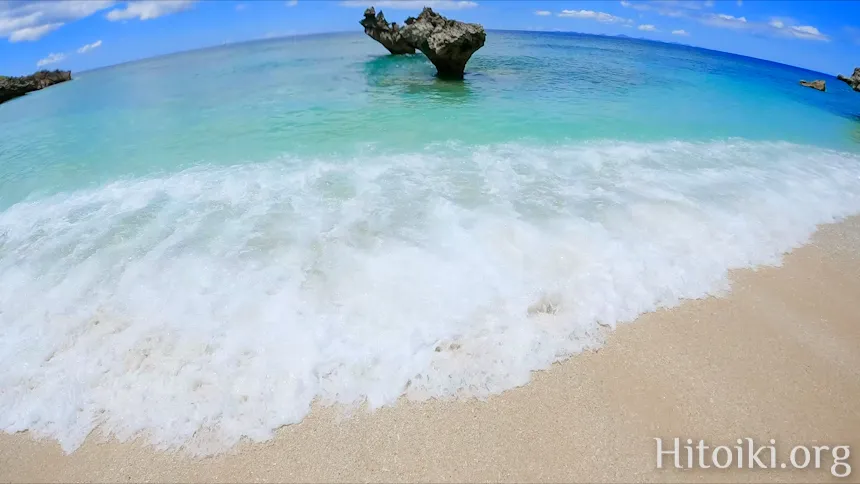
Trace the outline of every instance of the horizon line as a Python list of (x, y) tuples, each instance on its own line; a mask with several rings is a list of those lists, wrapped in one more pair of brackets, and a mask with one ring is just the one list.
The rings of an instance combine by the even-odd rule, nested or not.
[[(581, 32), (570, 30), (536, 30), (514, 29), (485, 29), (490, 32), (503, 32), (541, 34), (572, 34), (584, 36), (607, 38), (655, 43), (685, 48), (697, 49), (725, 55), (729, 55), (792, 68), (820, 75), (836, 78), (838, 74), (832, 74), (804, 67), (752, 56), (714, 49), (678, 42), (650, 39), (619, 34), (597, 34)], [(227, 42), (139, 58), (78, 71), (77, 74), (91, 73), (97, 71), (145, 61), (196, 52), (260, 42), (268, 42), (294, 38), (302, 38), (329, 35), (360, 34), (364, 32), (353, 30), (317, 32), (294, 34), (287, 34), (276, 36), (242, 40), (235, 42)], [(33, 72), (38, 72), (44, 69), (39, 69)]]

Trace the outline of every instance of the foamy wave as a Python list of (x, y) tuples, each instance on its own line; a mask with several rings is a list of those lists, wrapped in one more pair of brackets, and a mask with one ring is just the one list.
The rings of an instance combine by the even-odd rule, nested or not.
[(160, 448), (184, 446), (202, 454), (224, 450), (244, 438), (266, 441), (277, 427), (302, 420), (317, 397), (324, 402), (390, 404), (404, 393), (412, 399), (466, 395), (481, 397), (527, 383), (531, 372), (600, 342), (600, 330), (654, 309), (728, 290), (728, 269), (779, 263), (781, 254), (805, 242), (818, 225), (860, 211), (860, 160), (854, 155), (783, 143), (734, 142), (637, 144), (604, 142), (541, 148), (510, 144), (480, 148), (440, 147), (409, 155), (333, 160), (287, 160), (269, 164), (195, 169), (162, 178), (119, 181), (94, 190), (17, 203), (0, 215), (0, 428), (52, 437), (72, 452), (95, 427), (122, 440), (141, 435)]

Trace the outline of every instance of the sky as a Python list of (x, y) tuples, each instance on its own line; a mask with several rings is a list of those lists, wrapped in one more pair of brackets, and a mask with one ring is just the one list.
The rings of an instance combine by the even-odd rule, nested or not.
[(24, 75), (40, 69), (86, 70), (185, 50), (265, 38), (338, 31), (362, 31), (358, 23), (366, 6), (375, 5), (392, 21), (415, 15), (426, 5), (457, 20), (482, 23), (487, 29), (559, 31), (628, 36), (675, 42), (774, 61), (831, 74), (850, 74), (860, 63), (860, 1), (749, 0), (520, 0), (281, 0), (64, 0), (56, 1), (0, 0), (0, 75)]

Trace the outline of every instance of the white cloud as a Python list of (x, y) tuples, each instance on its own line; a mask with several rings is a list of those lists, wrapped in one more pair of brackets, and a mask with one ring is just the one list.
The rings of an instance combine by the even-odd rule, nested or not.
[(37, 62), (37, 67), (43, 67), (43, 66), (59, 62), (65, 59), (67, 55), (60, 53), (50, 53), (46, 58), (42, 59)]
[(777, 35), (805, 40), (830, 41), (829, 37), (821, 32), (815, 27), (807, 25), (797, 25), (795, 20), (788, 18), (773, 18), (767, 23)]
[(640, 2), (631, 2), (626, 0), (622, 0), (620, 3), (623, 7), (643, 11), (652, 10), (652, 7), (650, 5)]
[(735, 22), (747, 23), (747, 19), (744, 17), (735, 17), (730, 15), (724, 14), (717, 14), (716, 17), (723, 20)]
[(60, 18), (65, 20), (78, 19), (86, 17), (111, 6), (115, 4), (115, 0), (65, 0), (63, 1), (50, 1), (38, 2), (46, 16)]
[(423, 1), (419, 0), (381, 0), (373, 2), (369, 2), (366, 0), (346, 0), (341, 2), (341, 5), (349, 7), (358, 7), (365, 8), (371, 4), (378, 8), (421, 10), (424, 6), (440, 10), (455, 10), (473, 8), (478, 6), (477, 2), (466, 0), (427, 0)]
[(714, 27), (734, 29), (743, 29), (751, 27), (746, 18), (744, 17), (736, 17), (725, 14), (708, 14), (698, 19), (703, 23)]
[(29, 0), (21, 1), (0, 1), (0, 38), (8, 38), (10, 42), (34, 41), (61, 27), (66, 23), (86, 17), (113, 4), (113, 0), (80, 0), (46, 1), (42, 2)]
[(621, 5), (626, 8), (630, 8), (639, 11), (649, 11), (657, 13), (658, 15), (675, 18), (689, 17), (692, 12), (711, 7), (712, 3), (693, 0), (651, 0), (647, 2), (640, 0), (635, 1), (621, 0)]
[(757, 34), (782, 37), (786, 37), (805, 40), (829, 41), (830, 37), (820, 31), (815, 27), (807, 25), (798, 25), (794, 19), (772, 17), (767, 23), (748, 21), (744, 16), (738, 17), (725, 14), (710, 14), (699, 18), (701, 22), (714, 27), (725, 28), (748, 31)]
[(796, 38), (807, 40), (829, 41), (830, 40), (828, 36), (822, 33), (816, 28), (812, 26), (792, 26), (787, 31), (787, 33)]
[(534, 14), (540, 16), (550, 16), (551, 14), (551, 12), (546, 10), (538, 10), (534, 12)]
[(10, 33), (7, 39), (12, 43), (24, 41), (35, 41), (47, 34), (59, 28), (65, 24), (63, 23), (54, 23), (50, 24), (45, 24), (34, 27), (29, 27), (16, 30)]
[(628, 23), (633, 22), (629, 19), (615, 16), (607, 13), (588, 10), (562, 10), (562, 12), (558, 14), (559, 17), (563, 17), (595, 20), (602, 23)]
[[(792, 19), (784, 18), (773, 18), (768, 22), (749, 21), (745, 16), (736, 16), (720, 13), (713, 13), (706, 10), (714, 6), (715, 2), (711, 0), (624, 0), (620, 2), (623, 7), (643, 11), (651, 11), (663, 16), (690, 19), (714, 27), (738, 30), (765, 35), (784, 37), (806, 40), (829, 41), (830, 37), (813, 26), (800, 24)], [(743, 4), (742, 0), (737, 0), (738, 7)], [(676, 35), (689, 35), (685, 33), (676, 33)], [(685, 32), (681, 30), (672, 32)]]
[(43, 15), (43, 12), (38, 11), (24, 15), (14, 16), (14, 14), (4, 15), (0, 15), (0, 32), (5, 36), (9, 35), (11, 32), (37, 24), (40, 19)]
[(246, 9), (247, 5), (242, 3), (240, 3), (235, 5), (235, 10), (238, 11), (242, 11)]
[(703, 1), (699, 0), (651, 0), (650, 3), (657, 6), (664, 7), (669, 7), (682, 8), (690, 10), (701, 10), (713, 7), (715, 3), (711, 0), (707, 0)]
[(298, 0), (289, 0), (286, 2), (286, 6), (289, 7), (293, 7), (297, 5), (298, 4)]
[(671, 33), (674, 35), (685, 36), (689, 36), (690, 34), (684, 30), (683, 29), (679, 29), (677, 30), (673, 30)]
[(810, 26), (794, 26), (790, 28), (795, 31), (805, 33), (805, 34), (818, 36), (822, 34), (820, 32), (817, 28)]
[(743, 0), (737, 0), (737, 6), (739, 6), (739, 7), (743, 5)]
[(102, 41), (101, 40), (97, 40), (97, 41), (90, 44), (87, 44), (77, 49), (78, 54), (83, 54), (88, 52), (101, 46), (102, 45)]
[(127, 2), (125, 8), (118, 8), (110, 11), (105, 17), (111, 21), (127, 20), (136, 18), (140, 20), (149, 20), (189, 9), (197, 0), (138, 0)]
[(643, 24), (636, 27), (641, 31), (648, 31), (653, 32), (657, 31), (657, 30), (655, 26), (650, 24)]
[(854, 43), (860, 45), (860, 29), (854, 27), (848, 26), (844, 26), (843, 30), (851, 39)]

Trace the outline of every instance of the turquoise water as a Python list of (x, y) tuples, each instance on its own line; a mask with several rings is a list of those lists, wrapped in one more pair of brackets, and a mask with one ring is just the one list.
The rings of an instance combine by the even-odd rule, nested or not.
[[(244, 438), (266, 441), (277, 427), (302, 420), (313, 401), (386, 405), (405, 393), (408, 398), (484, 396), (527, 383), (531, 371), (601, 343), (602, 328), (633, 320), (646, 311), (729, 290), (727, 270), (779, 262), (784, 252), (805, 243), (818, 225), (860, 212), (860, 96), (833, 78), (778, 64), (671, 44), (574, 34), (490, 32), (486, 46), (471, 60), (465, 82), (440, 82), (424, 56), (393, 57), (360, 33), (262, 41), (183, 53), (77, 74), (76, 80), (0, 105), (0, 365), (0, 428), (54, 437), (70, 452), (96, 427), (123, 440), (142, 433), (155, 445), (217, 453)], [(796, 81), (827, 77), (828, 93), (800, 87)]]
[(205, 164), (223, 165), (268, 161), (281, 156), (349, 156), (370, 152), (407, 152), (450, 140), (473, 145), (519, 141), (540, 144), (599, 139), (641, 141), (729, 139), (782, 140), (854, 151), (860, 138), (860, 124), (849, 116), (860, 113), (860, 97), (831, 77), (827, 95), (797, 85), (798, 79), (824, 76), (763, 61), (686, 47), (628, 39), (549, 33), (498, 33), (471, 63), (466, 83), (450, 83), (433, 79), (434, 68), (423, 56), (397, 57), (381, 55), (380, 47), (361, 34), (271, 40), (179, 54), (79, 74), (75, 81), (3, 106), (0, 116), (0, 141), (2, 160), (0, 206), (7, 206), (34, 192), (49, 193), (102, 183), (117, 177)]

